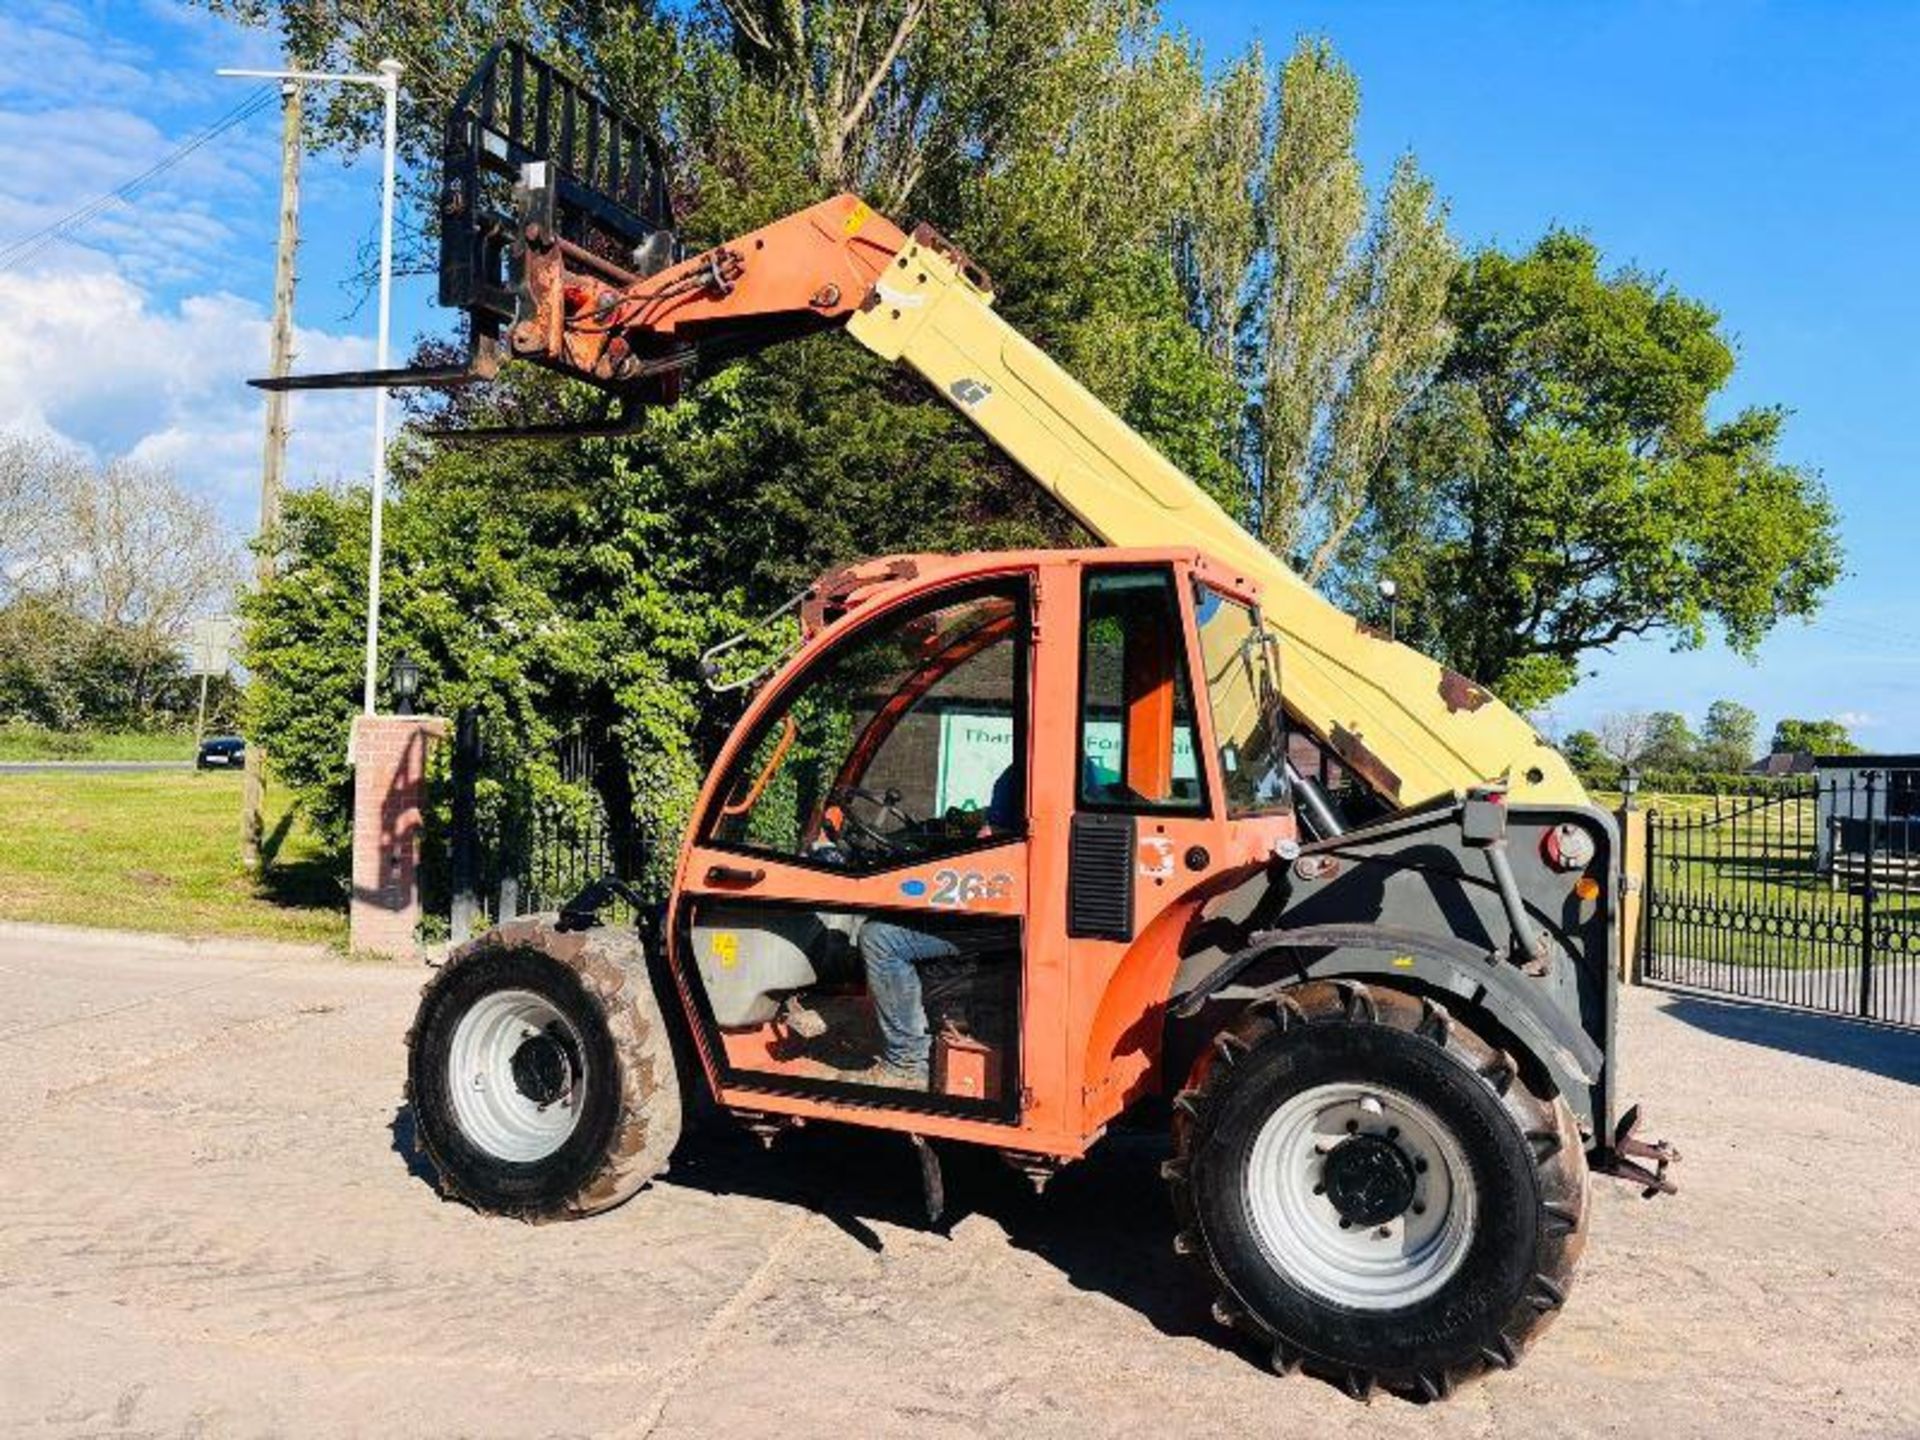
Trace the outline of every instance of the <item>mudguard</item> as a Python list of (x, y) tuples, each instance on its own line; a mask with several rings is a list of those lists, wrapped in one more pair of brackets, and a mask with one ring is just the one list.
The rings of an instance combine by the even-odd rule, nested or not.
[[(1431, 994), (1467, 1019), (1475, 1010), (1492, 1020), (1499, 1041), (1524, 1052), (1566, 1098), (1591, 1145), (1611, 1134), (1611, 1057), (1615, 983), (1617, 851), (1611, 817), (1593, 807), (1501, 805), (1492, 821), (1471, 796), (1403, 812), (1367, 828), (1298, 848), (1221, 897), (1196, 932), (1170, 996), (1170, 1022), (1202, 1034), (1218, 1028), (1222, 1011), (1310, 979), (1352, 977)], [(1523, 915), (1516, 925), (1498, 879), (1505, 867)], [(1581, 865), (1566, 862), (1584, 843), (1589, 857)]]

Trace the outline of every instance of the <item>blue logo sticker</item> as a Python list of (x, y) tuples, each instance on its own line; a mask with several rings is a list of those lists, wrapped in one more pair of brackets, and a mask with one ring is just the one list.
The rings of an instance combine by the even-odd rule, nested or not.
[(927, 887), (925, 881), (917, 878), (910, 878), (902, 881), (899, 888), (903, 894), (910, 897), (918, 897), (925, 894)]

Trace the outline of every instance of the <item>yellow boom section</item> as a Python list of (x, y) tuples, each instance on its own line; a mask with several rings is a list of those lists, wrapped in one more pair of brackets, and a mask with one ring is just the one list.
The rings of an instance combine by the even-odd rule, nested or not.
[(1503, 778), (1516, 800), (1586, 803), (1586, 794), (1566, 763), (1527, 723), (1486, 691), (1408, 648), (1371, 633), (1319, 594), (1230, 517), (1211, 497), (993, 311), (991, 294), (971, 284), (948, 257), (912, 240), (879, 280), (871, 304), (847, 322), (851, 335), (874, 352), (912, 367), (1104, 543), (1120, 547), (1190, 545), (1262, 587), (1264, 618), (1282, 637), (1282, 688), (1289, 711), (1363, 777), (1403, 806)]

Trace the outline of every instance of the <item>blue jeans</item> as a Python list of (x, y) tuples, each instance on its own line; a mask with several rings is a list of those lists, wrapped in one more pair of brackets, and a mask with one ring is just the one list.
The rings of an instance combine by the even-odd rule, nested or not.
[(927, 961), (955, 958), (961, 952), (952, 942), (916, 929), (871, 919), (860, 930), (858, 945), (881, 1033), (884, 1062), (893, 1067), (925, 1074), (929, 1068), (931, 1041), (917, 965)]

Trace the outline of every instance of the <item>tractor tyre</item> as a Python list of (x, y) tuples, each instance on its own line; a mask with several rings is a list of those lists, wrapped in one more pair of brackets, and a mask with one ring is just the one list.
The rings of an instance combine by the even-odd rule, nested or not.
[(416, 1146), (432, 1162), (442, 1193), (483, 1210), (535, 1222), (586, 1216), (620, 1205), (664, 1168), (682, 1130), (681, 1092), (670, 1035), (637, 933), (612, 926), (562, 932), (548, 914), (510, 921), (458, 949), (425, 988), (408, 1042), (408, 1083)]
[(1346, 980), (1306, 983), (1249, 1006), (1196, 1065), (1191, 1085), (1174, 1100), (1174, 1156), (1166, 1165), (1179, 1230), (1176, 1249), (1195, 1258), (1216, 1290), (1215, 1318), (1250, 1336), (1281, 1374), (1302, 1368), (1367, 1399), (1377, 1386), (1416, 1400), (1437, 1400), (1490, 1369), (1510, 1369), (1563, 1305), (1586, 1237), (1588, 1170), (1578, 1127), (1563, 1099), (1531, 1089), (1512, 1057), (1476, 1034), (1435, 1000)]

